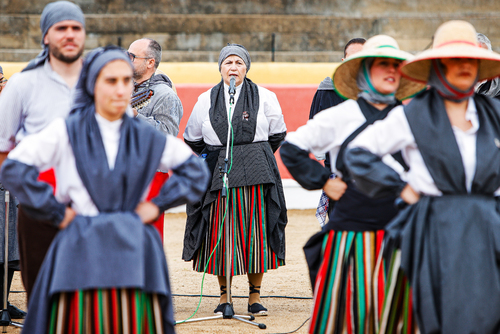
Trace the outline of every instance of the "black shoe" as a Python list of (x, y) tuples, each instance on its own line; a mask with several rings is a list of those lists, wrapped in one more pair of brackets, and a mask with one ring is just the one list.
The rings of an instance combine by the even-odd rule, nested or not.
[(251, 305), (249, 303), (248, 306), (248, 314), (255, 316), (267, 316), (268, 312), (267, 308), (266, 308), (262, 305), (259, 303), (255, 303)]
[(9, 303), (8, 301), (7, 309), (11, 318), (14, 319), (23, 319), (26, 317), (27, 313), (24, 311)]
[(224, 310), (227, 305), (229, 305), (229, 303), (222, 303), (221, 305), (220, 303), (214, 311), (214, 313), (218, 315), (222, 315)]

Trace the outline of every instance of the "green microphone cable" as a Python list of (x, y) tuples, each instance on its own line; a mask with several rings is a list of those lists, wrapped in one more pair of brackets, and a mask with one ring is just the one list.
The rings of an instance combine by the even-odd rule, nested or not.
[[(198, 304), (194, 312), (186, 319), (180, 321), (176, 321), (175, 325), (176, 324), (181, 324), (191, 319), (195, 316), (198, 311), (202, 301), (203, 295), (203, 289), (205, 277), (210, 261), (220, 242), (222, 237), (223, 228), (221, 228), (219, 234), (217, 242), (210, 254), (210, 255), (205, 266), (202, 278), (200, 296)], [(229, 168), (227, 174), (231, 171), (233, 160), (233, 154), (234, 134), (232, 125), (231, 120), (232, 109), (232, 105), (230, 105), (228, 119), (230, 126), (231, 131), (230, 150), (230, 156), (231, 156)], [(226, 204), (222, 221), (222, 227), (226, 222), (226, 217), (228, 212), (229, 202), (229, 194), (227, 194), (226, 199)], [(223, 186), (229, 189), (228, 185), (223, 178)], [(227, 267), (226, 270), (230, 270)]]

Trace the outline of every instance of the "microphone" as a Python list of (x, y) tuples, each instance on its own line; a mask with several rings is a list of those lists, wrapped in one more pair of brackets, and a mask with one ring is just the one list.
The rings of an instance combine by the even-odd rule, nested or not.
[(235, 79), (233, 75), (230, 80), (229, 92), (230, 96), (230, 100), (229, 101), (232, 106), (234, 103), (234, 94), (236, 93), (235, 84)]

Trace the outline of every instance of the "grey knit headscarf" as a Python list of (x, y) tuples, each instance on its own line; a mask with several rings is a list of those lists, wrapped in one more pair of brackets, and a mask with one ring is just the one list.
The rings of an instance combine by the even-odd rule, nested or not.
[(48, 57), (49, 53), (48, 45), (44, 45), (44, 39), (47, 32), (54, 24), (66, 20), (73, 20), (82, 24), (85, 29), (85, 20), (84, 15), (80, 7), (75, 4), (68, 1), (58, 1), (46, 5), (42, 13), (40, 21), (40, 27), (42, 34), (41, 44), (43, 49), (36, 58), (31, 61), (23, 71), (27, 71), (42, 65)]
[(221, 70), (221, 65), (224, 60), (228, 57), (232, 55), (235, 55), (241, 58), (244, 62), (246, 66), (247, 70), (247, 73), (250, 69), (251, 61), (249, 53), (245, 47), (241, 45), (237, 44), (228, 44), (226, 47), (222, 48), (221, 52), (220, 53), (218, 62), (219, 68), (219, 73)]

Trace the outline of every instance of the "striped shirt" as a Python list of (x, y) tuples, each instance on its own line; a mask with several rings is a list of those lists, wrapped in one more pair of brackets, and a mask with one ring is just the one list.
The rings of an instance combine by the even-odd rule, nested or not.
[(15, 145), (21, 141), (25, 136), (39, 132), (57, 117), (65, 117), (69, 114), (71, 97), (72, 90), (58, 74), (53, 71), (48, 60), (46, 60), (44, 66), (40, 66), (32, 70), (15, 74), (9, 81), (5, 88), (0, 96), (0, 145), (0, 152), (7, 152), (13, 149)]

